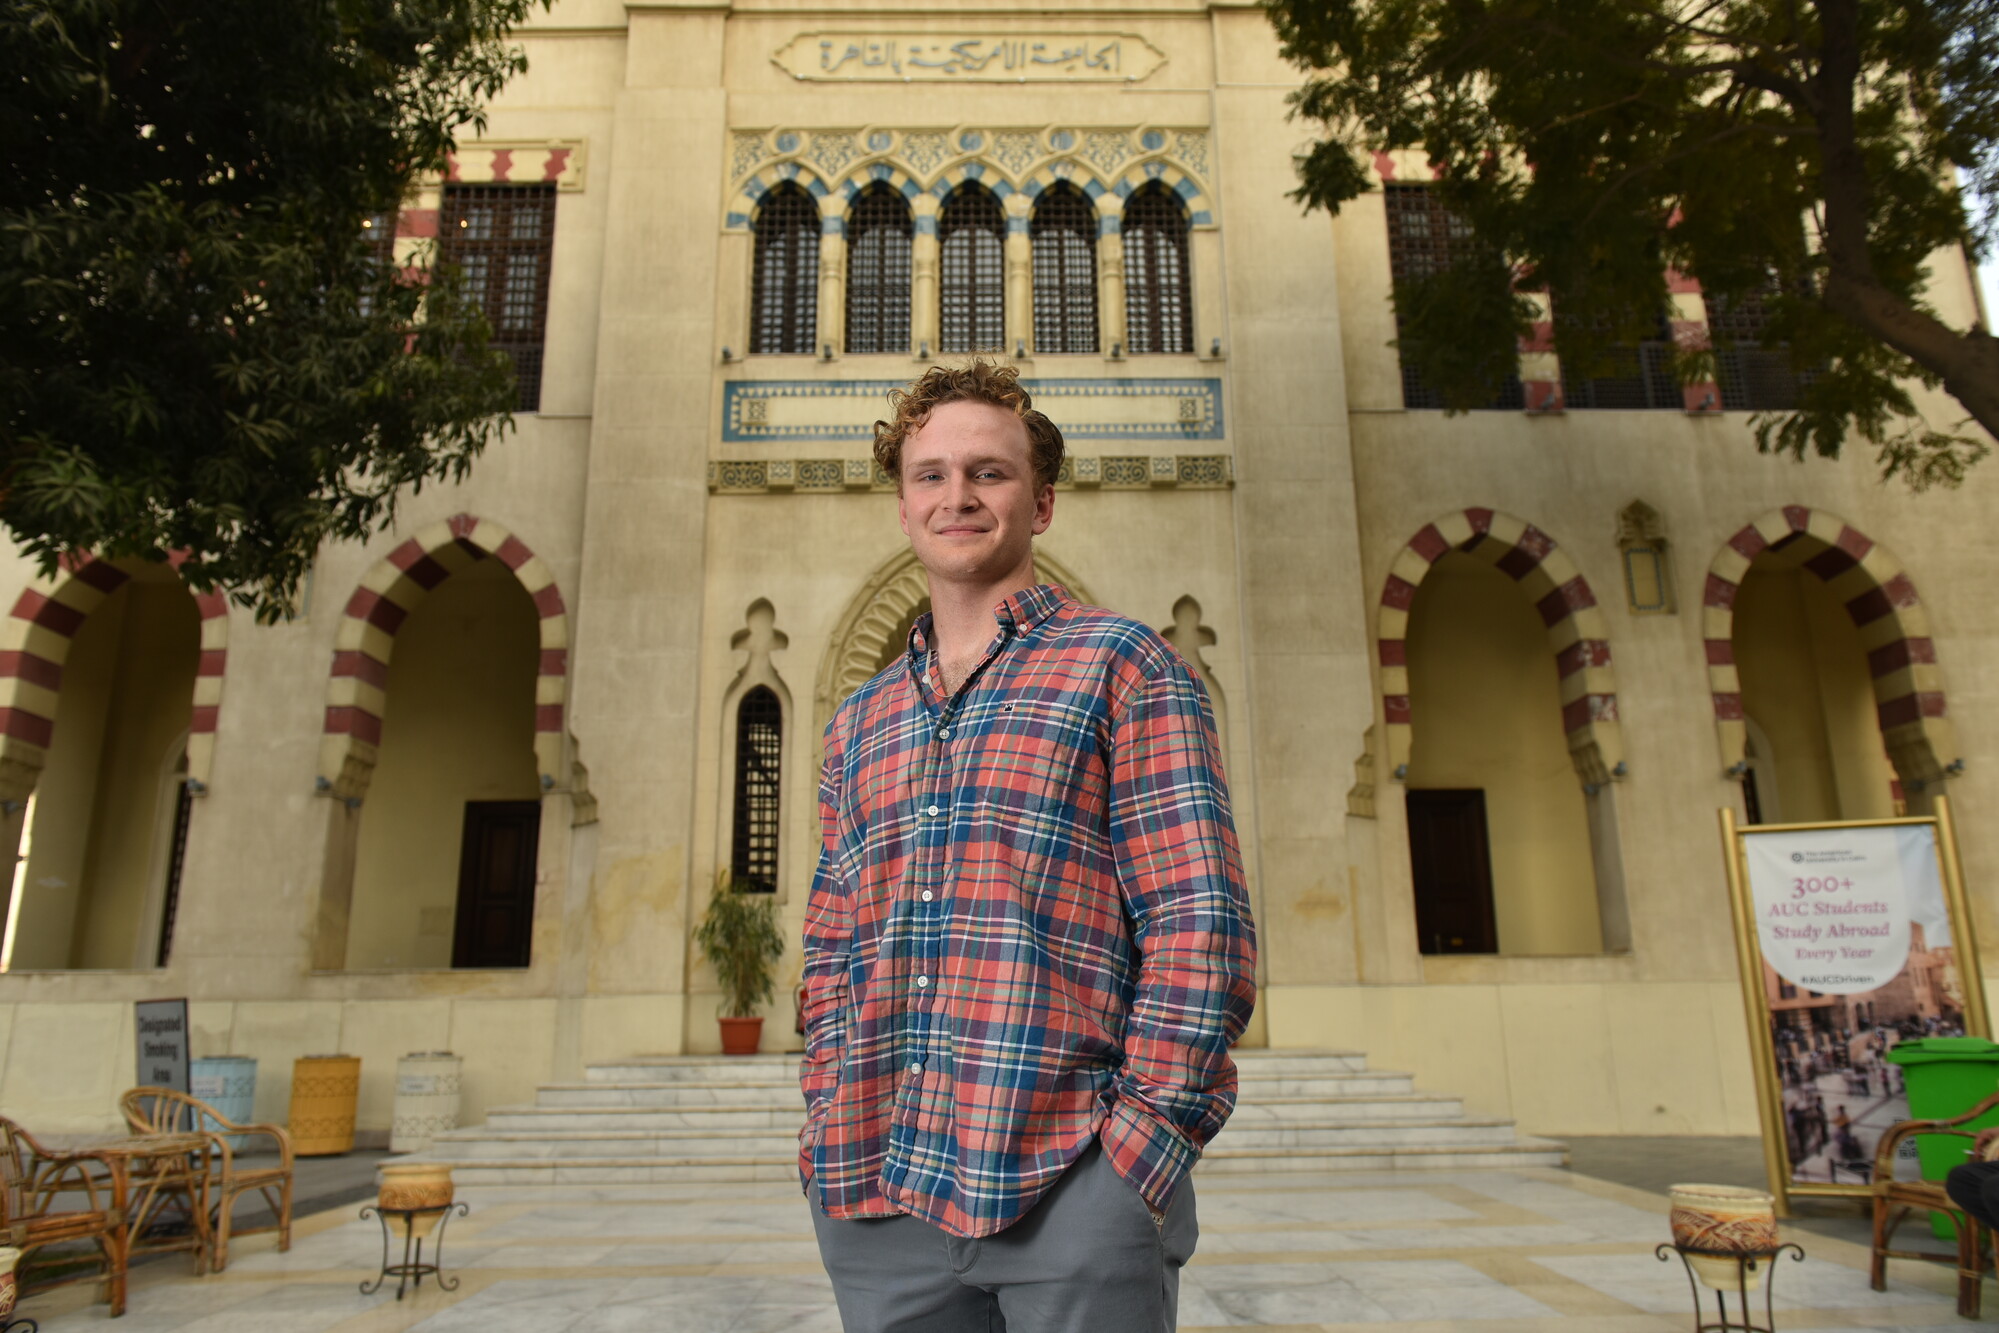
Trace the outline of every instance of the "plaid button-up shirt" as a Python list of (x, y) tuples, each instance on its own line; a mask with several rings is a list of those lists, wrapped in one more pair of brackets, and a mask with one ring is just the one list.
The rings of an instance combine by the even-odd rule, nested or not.
[(1149, 628), (1040, 585), (997, 606), (998, 633), (959, 691), (945, 695), (926, 615), (912, 629), (908, 653), (846, 700), (828, 728), (820, 797), (824, 844), (804, 923), (806, 1050), (800, 1074), (809, 1113), (801, 1134), (800, 1176), (834, 1219), (913, 1214), (961, 1237), (989, 1236), (1015, 1222), (1096, 1138), (1116, 1170), (1160, 1209), (1233, 1108), (1236, 1077), (1229, 1051), (1254, 1006), (1254, 933), (1215, 729), (1205, 690), (1176, 651)]

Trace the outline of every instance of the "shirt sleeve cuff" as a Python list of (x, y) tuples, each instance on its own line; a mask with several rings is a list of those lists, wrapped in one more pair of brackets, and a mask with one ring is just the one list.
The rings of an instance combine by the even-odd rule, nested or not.
[(1191, 1171), (1201, 1151), (1179, 1131), (1131, 1101), (1121, 1100), (1112, 1103), (1108, 1119), (1099, 1134), (1102, 1149), (1117, 1171), (1153, 1209), (1164, 1213), (1182, 1179)]

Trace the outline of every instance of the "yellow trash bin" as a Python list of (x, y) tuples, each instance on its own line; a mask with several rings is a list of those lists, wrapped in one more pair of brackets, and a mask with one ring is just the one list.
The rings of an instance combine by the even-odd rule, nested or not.
[(299, 1057), (294, 1064), (289, 1125), (296, 1156), (336, 1155), (353, 1149), (361, 1065), (361, 1058), (341, 1055)]

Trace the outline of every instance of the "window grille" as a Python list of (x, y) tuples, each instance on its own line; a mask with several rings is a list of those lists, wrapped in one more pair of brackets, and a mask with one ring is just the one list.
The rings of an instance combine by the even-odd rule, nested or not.
[(907, 353), (910, 349), (910, 291), (912, 223), (908, 206), (901, 193), (885, 182), (875, 182), (856, 197), (848, 217), (848, 268), (845, 348), (850, 354)]
[(538, 411), (547, 310), (556, 192), (552, 183), (527, 186), (445, 186), (439, 250), (439, 263), (459, 268), (472, 298), (478, 302), (494, 332), (491, 345), (513, 361), (517, 388), (516, 410)]
[(998, 198), (978, 185), (964, 184), (947, 197), (940, 214), (940, 350), (947, 353), (998, 350), (1004, 347), (1004, 257), (1005, 220)]
[(745, 694), (738, 708), (731, 873), (734, 886), (745, 891), (774, 892), (777, 886), (782, 706), (774, 691), (759, 685)]
[(1766, 340), (1769, 317), (1764, 301), (1767, 292), (1729, 298), (1713, 294), (1704, 297), (1714, 350), (1722, 404), (1724, 410), (1793, 410), (1798, 406), (1800, 390), (1811, 382), (1812, 372), (1799, 372), (1791, 360), (1788, 342)]
[(1127, 351), (1134, 353), (1187, 353), (1193, 350), (1189, 272), (1188, 219), (1180, 201), (1163, 183), (1154, 181), (1138, 189), (1126, 203), (1122, 226), (1126, 288)]
[(362, 222), (362, 241), (366, 254), (363, 282), (357, 301), (359, 312), (365, 317), (375, 314), (377, 294), (372, 285), (380, 282), (392, 266), (397, 215), (392, 211), (368, 215)]
[[(1656, 317), (1653, 336), (1634, 343), (1615, 344), (1606, 350), (1608, 358), (1598, 374), (1575, 373), (1563, 365), (1563, 392), (1565, 405), (1569, 410), (1658, 409), (1685, 410), (1685, 396), (1672, 368), (1673, 346), (1667, 319), (1662, 311)], [(1562, 317), (1557, 308), (1554, 316), (1559, 323)]]
[(1089, 200), (1071, 184), (1058, 183), (1042, 194), (1034, 209), (1030, 230), (1033, 265), (1034, 348), (1042, 354), (1092, 353), (1098, 351), (1096, 250), (1097, 212)]
[[(1477, 254), (1479, 245), (1469, 223), (1448, 209), (1434, 188), (1425, 184), (1385, 184), (1384, 189), (1392, 278), (1396, 283), (1431, 276)], [(1427, 384), (1414, 366), (1402, 359), (1400, 366), (1405, 408), (1443, 408), (1443, 394), (1437, 387)], [(1521, 410), (1525, 407), (1524, 388), (1515, 370), (1499, 385), (1492, 399), (1481, 407), (1493, 410)], [(1402, 316), (1398, 310), (1396, 317), (1398, 336), (1402, 331)]]
[(756, 216), (750, 351), (761, 354), (796, 354), (814, 352), (821, 224), (818, 208), (810, 194), (788, 181), (766, 195)]

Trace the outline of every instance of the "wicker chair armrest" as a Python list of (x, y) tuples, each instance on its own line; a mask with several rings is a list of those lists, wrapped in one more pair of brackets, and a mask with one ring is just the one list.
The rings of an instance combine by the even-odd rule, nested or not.
[(57, 1195), (67, 1191), (83, 1192), (89, 1201), (88, 1211), (108, 1211), (112, 1201), (100, 1198), (100, 1192), (113, 1193), (117, 1170), (108, 1155), (86, 1150), (52, 1152), (38, 1149), (36, 1164), (30, 1179), (28, 1208), (32, 1217), (48, 1216), (49, 1207)]
[(293, 1148), (288, 1130), (283, 1126), (273, 1123), (256, 1123), (236, 1127), (237, 1131), (247, 1136), (264, 1137), (273, 1141), (280, 1156), (282, 1168), (289, 1172), (293, 1167)]
[(1879, 1140), (1875, 1157), (1874, 1182), (1878, 1185), (1893, 1180), (1893, 1157), (1903, 1140), (1917, 1134), (1935, 1134), (1976, 1139), (1975, 1132), (1953, 1127), (1972, 1117), (1968, 1115), (1946, 1120), (1914, 1120), (1898, 1122), (1890, 1127)]

